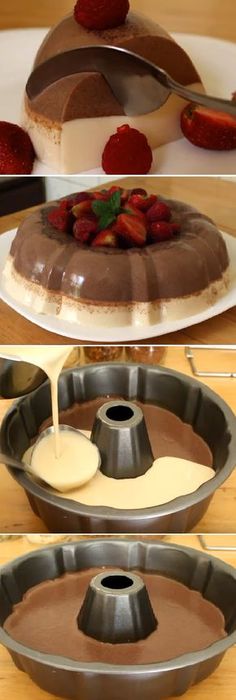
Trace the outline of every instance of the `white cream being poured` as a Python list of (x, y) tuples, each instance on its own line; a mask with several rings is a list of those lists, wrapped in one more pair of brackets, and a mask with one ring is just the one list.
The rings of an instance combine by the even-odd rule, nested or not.
[(73, 346), (54, 346), (32, 345), (26, 346), (22, 345), (14, 345), (4, 346), (0, 346), (0, 352), (1, 356), (6, 356), (29, 363), (41, 368), (47, 375), (50, 381), (51, 389), (52, 414), (54, 430), (55, 455), (58, 460), (60, 456), (59, 414), (58, 405), (58, 381), (59, 375), (69, 355), (73, 351)]
[(52, 413), (54, 432), (40, 440), (34, 451), (32, 458), (25, 457), (26, 463), (30, 463), (36, 475), (43, 479), (56, 489), (61, 491), (78, 486), (94, 476), (99, 465), (99, 454), (97, 448), (79, 432), (67, 430), (59, 431), (58, 379), (61, 371), (68, 357), (73, 350), (73, 346), (25, 346), (21, 345), (7, 346), (0, 346), (0, 355), (29, 363), (41, 368), (47, 375), (50, 381), (51, 393)]

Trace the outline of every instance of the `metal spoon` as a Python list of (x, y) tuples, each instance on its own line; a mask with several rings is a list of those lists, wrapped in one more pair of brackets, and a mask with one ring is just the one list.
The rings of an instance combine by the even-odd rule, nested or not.
[[(46, 479), (41, 477), (31, 465), (11, 456), (0, 452), (0, 462), (13, 467), (25, 473), (38, 478), (44, 484), (62, 492), (70, 491), (71, 489), (86, 483), (86, 478), (81, 479), (79, 468), (78, 469), (78, 477), (76, 473), (70, 483), (68, 472), (66, 475), (66, 481), (67, 485), (66, 488), (61, 483), (57, 485), (55, 476), (50, 479), (50, 472)], [(48, 435), (54, 432), (54, 427), (50, 426), (43, 431), (39, 436), (34, 445), (31, 454), (31, 461), (32, 459), (33, 453), (39, 443)], [(82, 436), (83, 440), (91, 442), (87, 436), (77, 429), (66, 425), (59, 425), (60, 432), (65, 430), (67, 431), (76, 433)], [(101, 463), (101, 457), (98, 449), (93, 443), (93, 449), (97, 449), (97, 463), (93, 475), (89, 471), (87, 481), (91, 479), (92, 477), (100, 467)], [(76, 464), (75, 466), (75, 473), (76, 471)]]
[(99, 72), (104, 76), (116, 98), (123, 107), (126, 115), (130, 116), (148, 113), (160, 108), (167, 100), (171, 93), (175, 93), (186, 100), (206, 107), (213, 110), (226, 112), (236, 118), (236, 102), (202, 94), (191, 90), (175, 81), (162, 69), (138, 55), (123, 48), (111, 46), (86, 46), (56, 55), (35, 68), (28, 79), (26, 90), (28, 97), (32, 100), (51, 84), (64, 77), (81, 72)]
[(13, 457), (14, 456), (3, 454), (5, 453), (0, 452), (0, 462), (7, 465), (15, 468), (23, 472), (36, 476), (35, 472), (32, 469), (30, 465)]

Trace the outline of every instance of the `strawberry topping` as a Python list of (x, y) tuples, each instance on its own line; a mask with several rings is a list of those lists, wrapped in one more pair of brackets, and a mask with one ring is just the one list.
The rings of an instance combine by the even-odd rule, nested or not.
[(144, 246), (146, 242), (147, 232), (147, 227), (144, 221), (141, 221), (140, 217), (135, 216), (126, 214), (120, 214), (117, 219), (114, 229), (119, 236), (124, 237), (125, 241), (132, 246)]
[(29, 174), (32, 172), (35, 155), (32, 143), (27, 133), (21, 128), (15, 124), (12, 124), (1, 120), (0, 125), (0, 174), (4, 175), (5, 174)]
[(156, 201), (158, 196), (154, 195), (150, 195), (149, 197), (141, 195), (142, 194), (132, 194), (127, 202), (132, 205), (136, 208), (141, 210), (142, 211), (146, 212)]
[(119, 26), (125, 22), (129, 9), (129, 0), (78, 0), (74, 8), (74, 17), (76, 21), (87, 29), (96, 30), (104, 30)]
[(74, 224), (73, 227), (73, 234), (76, 240), (77, 240), (82, 243), (87, 243), (91, 237), (91, 234), (93, 234), (97, 232), (97, 224), (95, 220), (84, 217), (80, 217), (82, 218), (77, 219)]
[(51, 225), (56, 229), (62, 232), (67, 233), (71, 233), (73, 225), (73, 219), (72, 215), (70, 211), (63, 210), (59, 207), (51, 210), (48, 215), (48, 220)]
[(151, 224), (151, 228), (150, 235), (153, 242), (160, 242), (165, 241), (170, 239), (174, 237), (174, 232), (172, 228), (172, 224), (168, 222), (164, 221), (158, 221), (160, 222), (155, 222)]
[(74, 206), (73, 205), (72, 211), (73, 215), (77, 218), (81, 217), (85, 215), (92, 210), (92, 200), (88, 199), (82, 201)]
[(128, 125), (123, 125), (117, 129), (117, 133), (112, 135), (105, 146), (102, 157), (102, 166), (105, 172), (109, 174), (144, 174), (150, 171), (152, 163), (152, 152), (145, 135)]
[(114, 247), (118, 247), (118, 243), (116, 234), (115, 233), (112, 229), (106, 229), (101, 231), (100, 231), (93, 240), (91, 245), (93, 246), (91, 247), (102, 247), (106, 246), (116, 248)]
[(165, 202), (156, 201), (156, 203), (152, 206), (150, 208), (147, 213), (147, 217), (149, 222), (162, 221), (169, 221), (171, 217), (171, 211), (167, 204), (163, 203)]
[(115, 185), (110, 188), (90, 193), (80, 193), (76, 195), (72, 195), (59, 201), (57, 206), (50, 210), (48, 214), (48, 221), (55, 229), (74, 236), (78, 244), (94, 247), (109, 247), (126, 249), (132, 247), (143, 247), (149, 243), (167, 241), (180, 233), (180, 225), (173, 221), (170, 207), (164, 202), (159, 201), (156, 195), (149, 195), (144, 191), (134, 192)]

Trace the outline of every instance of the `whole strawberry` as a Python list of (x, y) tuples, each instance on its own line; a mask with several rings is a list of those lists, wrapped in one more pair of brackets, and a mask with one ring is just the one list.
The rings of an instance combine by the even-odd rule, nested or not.
[(34, 149), (28, 134), (21, 128), (18, 125), (9, 123), (1, 120), (0, 125), (0, 174), (14, 175), (19, 174), (31, 174), (35, 157)]
[(72, 233), (72, 230), (74, 218), (69, 210), (63, 209), (58, 206), (57, 208), (53, 208), (49, 213), (47, 217), (48, 221), (53, 228), (58, 230), (63, 233)]
[(108, 174), (145, 174), (150, 171), (152, 163), (152, 151), (144, 134), (126, 124), (118, 128), (116, 133), (111, 136), (104, 149), (102, 157), (102, 166), (104, 171)]
[(174, 231), (171, 223), (165, 221), (161, 221), (159, 222), (155, 222), (151, 224), (151, 227), (150, 236), (153, 242), (160, 242), (167, 241), (174, 237)]
[(227, 150), (231, 150), (236, 148), (236, 119), (228, 114), (221, 112), (215, 112), (201, 106), (189, 104), (184, 109), (181, 115), (181, 128), (184, 135), (193, 145), (206, 149), (222, 151)]
[(163, 202), (158, 201), (151, 206), (151, 207), (147, 212), (147, 218), (149, 222), (162, 221), (169, 221), (171, 217), (171, 211), (167, 204)]
[(76, 21), (87, 29), (94, 30), (104, 30), (119, 26), (124, 23), (129, 10), (129, 0), (78, 0), (74, 8), (74, 16)]
[(82, 218), (77, 219), (74, 224), (73, 227), (73, 234), (75, 239), (82, 244), (84, 243), (88, 243), (89, 239), (90, 239), (92, 234), (96, 233), (97, 229), (97, 225), (96, 221), (93, 220), (85, 217), (80, 217)]

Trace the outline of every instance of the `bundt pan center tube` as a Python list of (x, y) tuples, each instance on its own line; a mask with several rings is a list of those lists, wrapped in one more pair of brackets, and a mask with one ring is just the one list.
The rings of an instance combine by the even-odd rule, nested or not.
[[(202, 517), (215, 491), (229, 476), (235, 467), (236, 455), (236, 418), (230, 409), (220, 397), (203, 384), (192, 378), (166, 368), (124, 363), (102, 363), (72, 369), (62, 373), (59, 380), (59, 402), (62, 423), (65, 423), (65, 412), (75, 404), (80, 406), (99, 397), (105, 402), (114, 397), (130, 402), (139, 401), (144, 404), (152, 404), (175, 414), (184, 424), (190, 425), (197, 436), (204, 441), (207, 449), (212, 453), (215, 476), (195, 491), (158, 506), (135, 509), (124, 509), (101, 506), (85, 505), (66, 498), (62, 498), (44, 488), (26, 475), (9, 468), (10, 473), (25, 490), (34, 511), (45, 523), (50, 532), (92, 532), (96, 533), (113, 532), (121, 533), (150, 532), (183, 532), (191, 530)], [(41, 429), (50, 423), (51, 407), (49, 382), (45, 382), (40, 388), (18, 401), (5, 416), (1, 428), (1, 448), (3, 452), (21, 459), (25, 452), (35, 441)], [(132, 490), (132, 478), (129, 486)]]
[[(8, 649), (16, 666), (29, 674), (30, 678), (45, 691), (67, 699), (102, 700), (106, 697), (115, 700), (125, 697), (129, 700), (158, 700), (183, 694), (194, 684), (206, 678), (216, 669), (228, 648), (236, 644), (236, 570), (218, 559), (188, 547), (157, 542), (110, 538), (83, 541), (54, 546), (32, 552), (4, 566), (0, 571), (0, 642)], [(125, 643), (125, 663), (98, 663), (91, 658), (91, 662), (82, 662), (66, 657), (38, 651), (14, 639), (5, 628), (7, 620), (12, 613), (15, 605), (21, 602), (25, 593), (36, 586), (50, 580), (53, 584), (55, 580), (68, 574), (82, 573), (93, 568), (100, 569), (103, 578), (109, 576), (111, 570), (133, 581), (136, 577), (133, 572), (138, 572), (141, 578), (151, 574), (166, 577), (173, 582), (179, 582), (193, 592), (199, 592), (205, 601), (215, 605), (224, 619), (225, 634), (221, 639), (197, 651), (186, 653), (164, 661), (145, 664), (129, 663), (126, 651), (135, 645)]]
[(146, 587), (140, 576), (132, 573), (128, 576), (125, 571), (118, 571), (110, 570), (97, 575), (91, 580), (81, 609), (77, 620), (79, 629), (85, 634), (102, 642), (117, 643), (129, 643), (144, 639), (156, 629), (157, 623)]
[(97, 446), (100, 452), (101, 458), (101, 471), (109, 477), (120, 479), (134, 478), (143, 474), (149, 469), (152, 464), (154, 459), (151, 447), (144, 417), (141, 408), (129, 401), (111, 401), (106, 403), (98, 409), (92, 429), (91, 439)]

